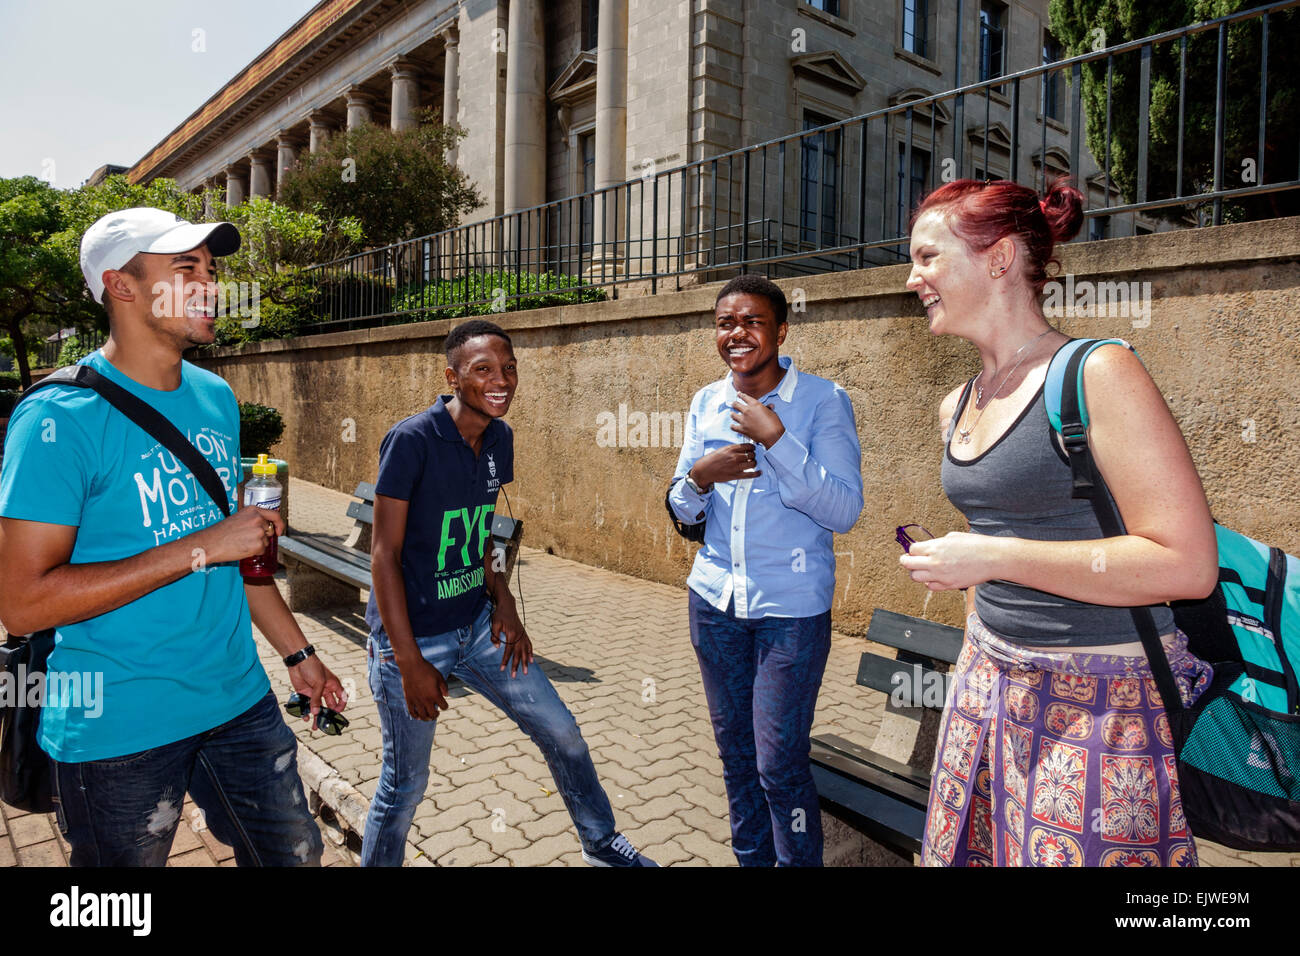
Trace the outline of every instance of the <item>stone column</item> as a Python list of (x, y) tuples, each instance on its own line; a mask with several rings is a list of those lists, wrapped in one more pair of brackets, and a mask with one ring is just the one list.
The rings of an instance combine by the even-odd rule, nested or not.
[[(459, 61), (458, 32), (452, 28), (444, 35), (445, 51), (444, 80), (442, 119), (443, 123), (449, 125), (457, 125), (459, 108), (458, 89)], [(447, 164), (455, 166), (457, 158), (457, 149), (453, 147), (446, 151), (445, 157)]]
[(280, 130), (276, 138), (277, 153), (276, 170), (276, 193), (278, 196), (286, 173), (296, 162), (299, 142), (295, 136)]
[[(594, 183), (596, 189), (615, 186), (626, 181), (627, 75), (628, 53), (628, 0), (599, 0), (597, 59), (595, 154)], [(623, 205), (621, 192), (611, 191), (604, 205), (605, 215), (600, 214), (602, 204), (598, 197), (594, 207), (594, 257), (618, 257), (617, 241), (622, 232), (620, 211)]]
[(371, 121), (371, 109), (373, 101), (372, 95), (358, 87), (353, 86), (346, 91), (347, 121), (347, 129), (353, 129)]
[(261, 149), (250, 152), (248, 157), (250, 165), (249, 186), (249, 197), (265, 197), (269, 198), (272, 194), (272, 159)]
[(321, 110), (314, 110), (309, 115), (309, 153), (316, 153), (321, 149), (332, 131), (333, 127), (328, 114)]
[(391, 74), (391, 130), (398, 131), (414, 128), (417, 124), (417, 110), (419, 106), (418, 70), (413, 62), (404, 58), (399, 58), (388, 66)]
[(246, 200), (246, 187), (243, 175), (239, 171), (235, 164), (227, 164), (224, 169), (226, 180), (226, 204), (231, 207), (240, 205)]
[[(544, 63), (544, 24), (541, 0), (511, 0), (508, 19), (504, 154), (504, 210), (507, 214), (544, 203), (546, 161), (545, 126), (546, 112)], [(535, 214), (518, 223), (512, 221), (509, 233), (514, 249), (521, 249), (525, 244), (534, 248), (525, 254), (536, 259), (541, 218)]]

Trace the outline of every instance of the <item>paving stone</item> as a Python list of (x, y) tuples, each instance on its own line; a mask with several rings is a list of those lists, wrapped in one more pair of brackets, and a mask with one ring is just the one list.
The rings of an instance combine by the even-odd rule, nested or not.
[(722, 805), (722, 815), (700, 806), (693, 806), (677, 811), (675, 815), (693, 830), (708, 835), (710, 839), (720, 844), (725, 844), (730, 840), (731, 830), (726, 806)]
[(169, 856), (166, 862), (167, 867), (205, 867), (212, 866), (215, 862), (200, 843), (199, 848), (178, 854), (174, 853)]
[(580, 853), (580, 844), (576, 835), (571, 831), (534, 840), (519, 849), (510, 851), (505, 854), (514, 866), (540, 866), (554, 863), (561, 855), (573, 852), (576, 847)]
[(18, 865), (18, 861), (17, 856), (12, 846), (8, 840), (0, 840), (0, 867), (10, 867)]
[(34, 814), (21, 817), (11, 822), (11, 838), (15, 847), (20, 850), (25, 847), (41, 843), (56, 838), (57, 829), (48, 816)]
[(413, 819), (413, 826), (418, 827), (421, 833), (431, 835), (438, 831), (458, 828), (484, 818), (487, 814), (482, 804), (477, 801), (472, 801), (445, 809), (439, 809), (433, 802), (425, 801), (419, 806)]
[(678, 843), (671, 840), (667, 842), (655, 845), (650, 856), (661, 867), (688, 864), (697, 859)]
[(552, 836), (573, 832), (573, 823), (566, 813), (551, 813), (529, 820), (519, 822), (519, 828), (527, 840), (534, 842)]
[(625, 808), (629, 815), (639, 822), (644, 823), (658, 819), (662, 819), (680, 810), (689, 808), (689, 804), (678, 794), (674, 793), (666, 796), (653, 798)]
[(691, 830), (675, 838), (676, 842), (693, 855), (711, 866), (737, 866), (736, 861), (728, 843), (722, 844), (712, 839), (705, 833), (695, 830)]
[(462, 826), (447, 830), (443, 830), (421, 840), (418, 844), (418, 849), (432, 860), (438, 862), (447, 854), (455, 850), (471, 846), (477, 841), (468, 828)]
[(461, 787), (456, 787), (444, 793), (437, 794), (434, 799), (439, 809), (447, 809), (489, 797), (500, 790), (493, 780), (484, 780)]
[(30, 867), (66, 867), (66, 861), (57, 840), (51, 839), (45, 841), (17, 848), (18, 862), (19, 866)]
[(437, 865), (441, 867), (454, 867), (486, 865), (497, 859), (498, 855), (494, 847), (480, 840), (465, 847), (460, 847), (450, 851), (436, 860)]

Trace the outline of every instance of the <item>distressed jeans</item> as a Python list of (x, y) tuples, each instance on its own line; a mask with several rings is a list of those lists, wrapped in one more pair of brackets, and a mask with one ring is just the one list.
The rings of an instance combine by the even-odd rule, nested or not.
[(733, 852), (741, 866), (822, 866), (823, 841), (819, 802), (810, 767), (810, 732), (818, 694), (830, 647), (830, 611), (812, 617), (739, 619), (729, 610), (721, 613), (693, 591), (689, 595), (690, 637), (697, 655), (728, 796)]
[[(56, 809), (60, 828), (71, 847), (71, 866), (163, 866), (179, 825), (209, 829), (218, 839), (232, 847), (239, 866), (319, 866), (323, 847), (320, 831), (308, 809), (296, 763), (297, 739), (282, 715), (274, 694), (270, 692), (240, 716), (207, 731), (166, 745), (120, 757), (74, 763), (55, 762)], [(190, 820), (182, 820), (183, 801), (187, 789), (202, 812)]]
[[(602, 850), (616, 836), (612, 806), (598, 779), (587, 747), (575, 720), (538, 664), (530, 664), (527, 674), (500, 669), (503, 648), (491, 644), (490, 605), (486, 605), (473, 624), (433, 636), (415, 636), (421, 655), (447, 679), (454, 674), (509, 716), (539, 747), (586, 851)], [(408, 716), (400, 672), (386, 635), (371, 633), (369, 640), (369, 685), (378, 707), (382, 736), (382, 764), (380, 777), (364, 828), (362, 866), (400, 866), (404, 859), (407, 833), (429, 781), (431, 753), (437, 721), (421, 721)]]

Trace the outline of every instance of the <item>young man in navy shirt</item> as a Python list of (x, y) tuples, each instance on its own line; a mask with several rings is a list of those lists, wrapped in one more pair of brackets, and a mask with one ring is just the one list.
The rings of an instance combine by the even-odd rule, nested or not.
[(362, 861), (364, 866), (401, 865), (409, 826), (427, 785), (436, 719), (447, 707), (447, 676), (454, 674), (504, 711), (538, 744), (579, 833), (584, 860), (596, 866), (655, 866), (616, 831), (612, 811), (576, 722), (541, 669), (534, 666), (531, 642), (520, 622), (506, 576), (497, 572), (488, 543), (499, 487), (513, 480), (513, 433), (503, 420), (517, 387), (516, 361), (508, 335), (494, 323), (475, 319), (452, 329), (446, 340), (446, 380), (454, 395), (441, 395), (432, 407), (395, 425), (382, 442), (375, 501), (372, 552), (373, 587), (365, 618), (369, 626), (369, 683), (379, 708), (383, 745), (382, 774), (366, 821)]

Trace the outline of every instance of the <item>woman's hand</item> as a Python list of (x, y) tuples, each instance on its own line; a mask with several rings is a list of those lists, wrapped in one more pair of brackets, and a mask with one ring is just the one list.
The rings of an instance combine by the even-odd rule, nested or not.
[(909, 552), (900, 556), (900, 564), (908, 570), (913, 580), (925, 584), (932, 591), (965, 589), (998, 577), (995, 566), (1003, 539), (963, 532), (952, 532), (942, 537), (920, 541), (911, 545)]

